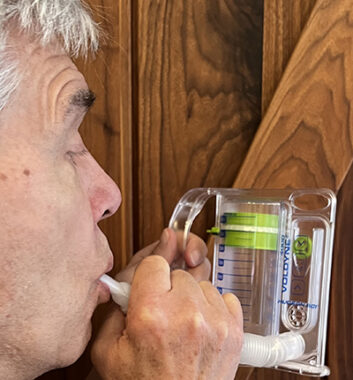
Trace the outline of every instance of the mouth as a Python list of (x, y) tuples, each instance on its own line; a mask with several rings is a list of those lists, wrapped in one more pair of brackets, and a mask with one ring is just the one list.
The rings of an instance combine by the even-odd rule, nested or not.
[[(98, 289), (99, 293), (98, 300), (98, 304), (107, 303), (110, 299), (111, 294), (108, 286), (102, 282), (98, 278)], [(109, 272), (113, 269), (114, 259), (114, 258), (111, 252), (104, 273), (102, 273), (100, 277), (104, 274)]]
[(109, 288), (107, 285), (100, 281), (98, 281), (98, 287), (99, 293), (98, 300), (98, 304), (106, 303), (110, 301), (111, 295)]

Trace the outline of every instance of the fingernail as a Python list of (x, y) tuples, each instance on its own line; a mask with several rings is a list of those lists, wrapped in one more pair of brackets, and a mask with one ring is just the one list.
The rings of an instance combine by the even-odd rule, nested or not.
[(168, 243), (169, 237), (169, 233), (167, 229), (164, 229), (163, 233), (162, 233), (160, 241), (161, 241), (161, 244), (166, 245)]
[(192, 251), (190, 254), (189, 260), (190, 258), (190, 263), (192, 266), (196, 266), (200, 263), (201, 255), (199, 251)]

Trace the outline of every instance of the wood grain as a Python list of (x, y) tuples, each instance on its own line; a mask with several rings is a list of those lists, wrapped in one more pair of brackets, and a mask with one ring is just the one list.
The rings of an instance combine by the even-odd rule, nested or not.
[(220, 1), (216, 0), (174, 1), (158, 0), (141, 0), (134, 2), (134, 24), (137, 29), (134, 42), (136, 76), (134, 82), (134, 113), (137, 129), (137, 149), (134, 167), (137, 171), (135, 179), (135, 197), (138, 201), (138, 208), (134, 214), (137, 227), (136, 247), (140, 247), (158, 238), (162, 228), (166, 226), (176, 203), (187, 189), (202, 186), (231, 186), (246, 153), (260, 120), (262, 21), (262, 0)]
[(284, 70), (310, 15), (316, 0), (264, 0), (263, 46), (262, 87), (262, 114), (264, 115), (270, 103), (281, 78)]
[(332, 277), (330, 300), (329, 326), (328, 337), (328, 350), (327, 355), (328, 363), (332, 373), (329, 379), (351, 379), (353, 372), (353, 327), (353, 312), (352, 308), (353, 290), (353, 278), (352, 274), (353, 266), (353, 258), (352, 254), (353, 240), (352, 228), (353, 222), (352, 212), (353, 208), (353, 166), (352, 166), (338, 194), (338, 208), (337, 212), (335, 242), (333, 258)]
[(272, 101), (257, 133), (235, 184), (238, 187), (327, 187), (337, 191), (344, 179), (353, 157), (352, 143), (353, 139), (352, 109), (353, 91), (353, 45), (352, 0), (319, 0), (316, 5), (290, 60)]
[[(352, 186), (353, 182), (353, 167), (346, 178), (345, 174), (350, 166), (352, 124), (349, 115), (352, 96), (352, 90), (349, 83), (351, 75), (351, 47), (348, 42), (353, 37), (350, 19), (352, 1), (319, 1), (295, 52), (290, 61), (275, 97), (269, 107), (268, 114), (260, 127), (252, 148), (242, 170), (237, 179), (236, 186), (249, 186), (249, 182), (256, 187), (282, 187), (332, 186), (337, 192), (340, 187), (338, 198), (338, 207), (332, 277), (327, 363), (331, 369), (330, 379), (350, 379), (353, 373), (352, 362), (353, 353), (352, 344), (352, 313), (351, 302), (353, 293), (350, 227), (352, 223), (351, 211), (353, 202)], [(271, 370), (257, 369), (252, 372), (248, 370), (249, 379), (257, 380), (270, 378), (292, 380), (306, 378)], [(264, 146), (266, 152), (272, 151), (270, 167), (265, 174), (260, 159), (264, 153), (258, 150)], [(319, 145), (313, 140), (306, 141), (305, 136), (310, 136), (308, 129), (319, 138)], [(315, 149), (315, 154), (308, 157), (304, 151), (311, 147)], [(257, 159), (260, 164), (256, 169), (248, 163)], [(346, 119), (340, 123), (336, 123), (335, 113)], [(315, 167), (320, 175), (313, 171), (308, 173), (307, 167)], [(293, 134), (283, 143), (291, 127)], [(264, 67), (268, 60), (264, 51)], [(295, 138), (295, 134), (303, 136), (301, 140)], [(324, 172), (332, 175), (324, 178)], [(334, 161), (339, 162), (338, 166), (332, 165)], [(271, 52), (267, 52), (271, 63), (271, 57)], [(264, 78), (264, 83), (272, 83)], [(263, 108), (267, 107), (265, 98)], [(330, 93), (331, 99), (324, 94)], [(331, 164), (331, 170), (326, 169)], [(295, 168), (297, 161), (299, 168)], [(328, 80), (330, 76), (335, 79)]]

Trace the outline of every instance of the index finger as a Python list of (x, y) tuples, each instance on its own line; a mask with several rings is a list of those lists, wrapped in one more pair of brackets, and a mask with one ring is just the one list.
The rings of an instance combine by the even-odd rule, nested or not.
[(184, 256), (187, 265), (192, 268), (197, 266), (203, 263), (206, 258), (208, 253), (208, 249), (205, 242), (198, 236), (192, 233), (190, 233), (187, 241)]
[(162, 256), (153, 255), (143, 259), (137, 268), (131, 286), (131, 291), (130, 302), (133, 303), (135, 299), (142, 298), (148, 296), (158, 296), (166, 293), (171, 289), (170, 268), (168, 263)]

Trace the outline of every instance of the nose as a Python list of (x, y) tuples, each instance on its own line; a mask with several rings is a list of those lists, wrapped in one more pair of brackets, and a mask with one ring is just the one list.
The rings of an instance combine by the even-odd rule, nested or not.
[(92, 183), (90, 187), (90, 200), (94, 221), (97, 223), (102, 220), (109, 217), (115, 213), (119, 207), (121, 203), (121, 194), (120, 190), (114, 181), (101, 169), (100, 173), (96, 177)]

